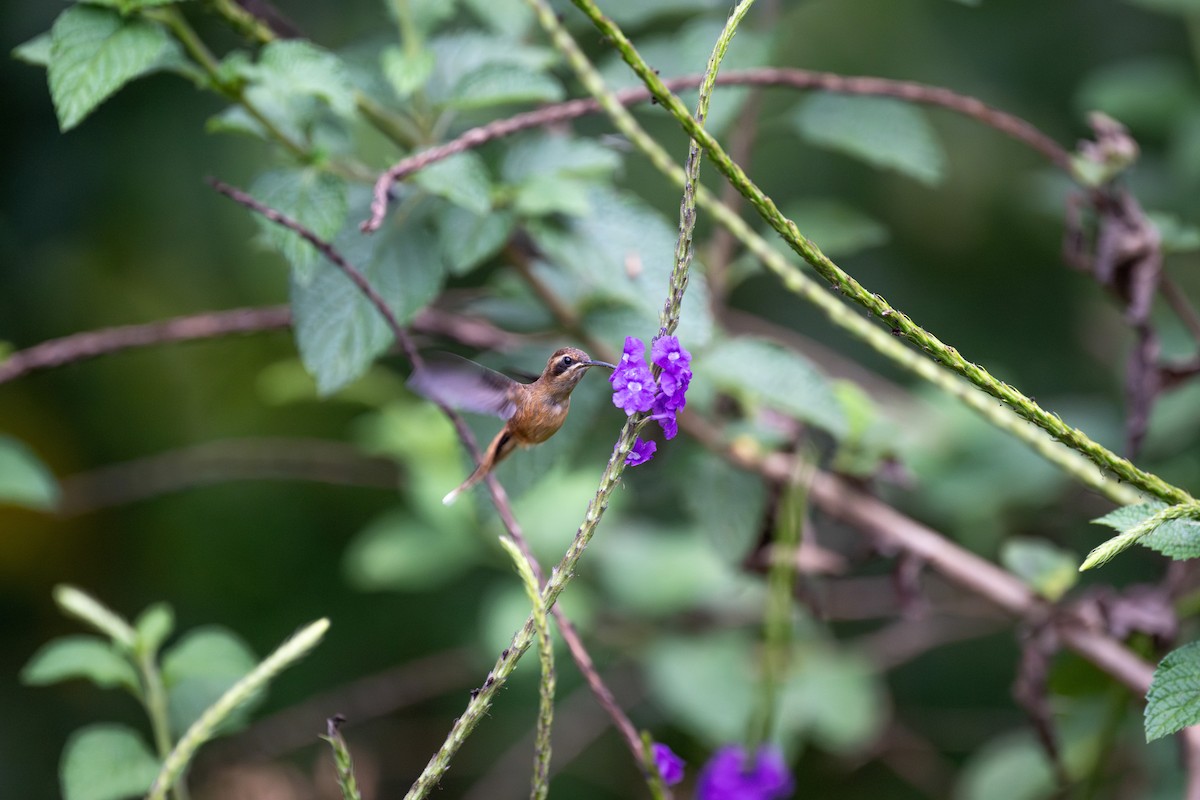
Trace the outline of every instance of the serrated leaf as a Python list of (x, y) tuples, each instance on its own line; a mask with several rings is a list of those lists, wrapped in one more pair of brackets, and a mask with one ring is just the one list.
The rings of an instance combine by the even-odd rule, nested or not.
[(546, 73), (529, 69), (518, 65), (500, 65), (486, 67), (465, 76), (457, 85), (454, 92), (445, 105), (457, 110), (483, 109), (499, 105), (560, 102), (565, 96), (565, 91), (557, 79)]
[(1176, 732), (1183, 728), (1200, 722), (1200, 642), (1193, 642), (1168, 653), (1156, 668), (1147, 697), (1144, 721), (1145, 734), (1148, 742)]
[(57, 481), (49, 470), (26, 445), (11, 437), (0, 435), (0, 504), (10, 504), (43, 511), (55, 509), (60, 499), (60, 491)]
[(819, 246), (823, 253), (831, 257), (839, 257), (853, 254), (865, 249), (887, 243), (889, 236), (886, 227), (862, 212), (836, 200), (826, 199), (811, 199), (790, 204), (783, 209), (785, 216), (795, 222), (800, 232)]
[(820, 92), (805, 100), (794, 115), (793, 122), (801, 136), (812, 144), (849, 155), (876, 167), (897, 171), (928, 185), (936, 185), (942, 180), (945, 160), (940, 143), (922, 111), (910, 104), (891, 98), (840, 95)]
[(767, 495), (760, 477), (735, 468), (722, 459), (698, 458), (691, 461), (683, 495), (684, 503), (698, 528), (702, 530), (720, 556), (728, 563), (740, 563), (749, 553), (759, 534)]
[[(347, 277), (331, 264), (321, 263), (308, 286), (291, 281), (291, 300), (294, 316), (294, 333), (303, 363), (316, 380), (319, 393), (328, 395), (364, 374), (375, 358), (392, 344), (394, 337), (380, 313)], [(410, 226), (366, 236), (352, 229), (336, 242), (340, 252), (362, 272), (403, 325), (419, 310), (433, 299), (441, 288), (444, 272), (438, 253), (428, 235), (418, 228)]]
[(50, 33), (46, 32), (39, 35), (14, 48), (11, 55), (16, 59), (32, 65), (46, 67), (50, 61), (52, 37)]
[[(347, 188), (343, 180), (310, 168), (267, 172), (255, 181), (250, 193), (263, 203), (300, 223), (322, 239), (329, 240), (342, 228), (348, 213)], [(280, 253), (290, 265), (293, 279), (301, 285), (306, 285), (312, 280), (318, 265), (325, 259), (312, 245), (296, 233), (258, 215), (254, 216), (261, 230), (261, 241)]]
[(1015, 574), (1044, 598), (1052, 602), (1059, 600), (1078, 581), (1079, 573), (1077, 567), (1078, 555), (1057, 547), (1047, 540), (1027, 537), (1013, 537), (1005, 541), (1001, 551), (1001, 560), (1005, 567)]
[(62, 132), (72, 129), (105, 100), (130, 81), (172, 61), (178, 55), (177, 44), (163, 28), (139, 18), (125, 18), (112, 10), (82, 4), (69, 7), (57, 18), (52, 28), (48, 77), (51, 95)]
[(303, 39), (275, 40), (264, 47), (257, 63), (246, 67), (243, 73), (268, 95), (296, 96), (318, 98), (326, 103), (337, 113), (344, 116), (352, 115), (355, 107), (354, 90), (350, 72), (344, 63), (334, 54)]
[[(572, 217), (562, 226), (542, 220), (529, 221), (526, 228), (553, 267), (537, 272), (567, 301), (580, 306), (615, 300), (628, 307), (603, 309), (588, 316), (589, 329), (604, 331), (616, 347), (633, 331), (657, 330), (664, 295), (668, 287), (678, 228), (645, 202), (604, 185), (592, 185), (586, 197), (591, 211), (586, 217)], [(713, 335), (703, 266), (694, 260), (677, 335), (691, 351), (704, 346)]]
[(43, 645), (21, 671), (21, 682), (31, 685), (42, 686), (77, 678), (89, 680), (102, 688), (122, 687), (136, 692), (139, 684), (137, 676), (133, 668), (111, 643), (97, 637), (78, 635), (57, 638)]
[(704, 393), (711, 393), (713, 386), (750, 402), (758, 402), (818, 426), (839, 438), (847, 433), (848, 427), (845, 415), (829, 382), (801, 355), (764, 340), (745, 337), (723, 341), (695, 358), (693, 387)]
[(449, 206), (439, 214), (437, 227), (439, 248), (451, 273), (455, 275), (466, 274), (499, 252), (515, 230), (516, 217), (512, 212), (499, 211), (478, 215), (458, 206)]
[(381, 71), (399, 98), (406, 98), (424, 86), (432, 74), (435, 66), (435, 56), (430, 50), (421, 49), (411, 53), (397, 45), (390, 45), (384, 48), (380, 58)]
[(435, 102), (444, 103), (453, 96), (461, 82), (469, 75), (504, 66), (518, 66), (535, 72), (547, 69), (558, 58), (554, 50), (517, 43), (505, 38), (468, 30), (451, 33), (434, 38), (427, 44), (435, 58), (434, 72), (426, 86), (427, 93)]
[(482, 215), (491, 211), (491, 183), (485, 163), (479, 155), (473, 152), (464, 152), (435, 163), (418, 172), (412, 180), (424, 189), (476, 214)]
[(374, 520), (351, 541), (344, 558), (344, 569), (349, 580), (358, 588), (365, 591), (390, 590), (413, 592), (430, 591), (462, 575), (476, 560), (474, 539), (465, 533), (470, 529), (465, 525), (436, 527), (404, 510), (396, 510)]
[[(1137, 543), (1176, 560), (1200, 558), (1200, 521), (1186, 518), (1180, 518), (1166, 521), (1147, 534), (1137, 539)], [(1120, 507), (1093, 522), (1124, 533), (1141, 524), (1151, 517), (1167, 508), (1166, 504), (1159, 502), (1147, 503)]]
[[(257, 665), (257, 657), (243, 641), (233, 633), (219, 626), (206, 626), (189, 631), (178, 643), (164, 651), (162, 661), (162, 674), (168, 697), (168, 705), (171, 729), (177, 735), (182, 733), (235, 683), (250, 672)], [(236, 725), (250, 710), (243, 705), (223, 728)]]
[(112, 724), (96, 724), (77, 730), (67, 742), (60, 765), (60, 781), (64, 800), (117, 800), (145, 795), (159, 771), (159, 763), (139, 733), (125, 726)]

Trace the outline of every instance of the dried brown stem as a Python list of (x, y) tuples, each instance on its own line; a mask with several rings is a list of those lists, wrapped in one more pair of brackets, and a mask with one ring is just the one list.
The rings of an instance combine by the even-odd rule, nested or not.
[[(858, 77), (796, 69), (760, 68), (722, 73), (716, 83), (723, 85), (785, 86), (801, 90), (821, 90), (838, 93), (894, 97), (916, 103), (940, 107), (968, 116), (1030, 147), (1062, 170), (1070, 172), (1070, 155), (1059, 144), (1025, 120), (987, 105), (978, 99), (943, 88), (911, 82), (863, 76)], [(437, 161), (527, 129), (554, 124), (600, 111), (599, 102), (588, 97), (551, 105), (472, 129), (453, 140), (405, 158), (383, 173), (376, 182), (371, 217), (360, 226), (366, 232), (378, 230), (386, 214), (391, 188), (397, 182)], [(617, 91), (616, 97), (625, 106), (648, 100), (651, 94), (644, 86)], [(691, 75), (664, 82), (672, 92), (699, 86), (704, 76)]]
[(32, 347), (14, 353), (0, 363), (0, 385), (34, 372), (127, 349), (166, 343), (198, 340), (289, 327), (291, 320), (290, 311), (285, 305), (259, 308), (247, 308), (185, 316), (145, 324), (120, 326), (82, 333), (46, 341)]

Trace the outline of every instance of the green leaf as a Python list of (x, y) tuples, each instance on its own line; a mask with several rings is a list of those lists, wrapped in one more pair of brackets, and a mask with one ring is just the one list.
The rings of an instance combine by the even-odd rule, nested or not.
[(841, 653), (821, 644), (802, 646), (792, 663), (792, 669), (780, 693), (778, 716), (785, 733), (814, 740), (827, 750), (837, 753), (851, 753), (859, 750), (876, 738), (884, 721), (883, 712), (886, 702), (872, 667), (866, 659), (853, 653)]
[(174, 613), (170, 606), (164, 603), (156, 603), (141, 613), (135, 621), (134, 626), (137, 633), (137, 646), (142, 653), (155, 654), (172, 632), (174, 628)]
[[(241, 639), (231, 632), (219, 626), (206, 626), (189, 631), (178, 643), (164, 652), (162, 662), (162, 677), (167, 690), (171, 730), (177, 735), (181, 734), (235, 683), (250, 672), (257, 665), (257, 657)], [(249, 713), (249, 706), (242, 706), (223, 727), (236, 727)]]
[(1055, 796), (1055, 782), (1054, 773), (1042, 746), (1029, 734), (1023, 732), (1015, 735), (1006, 735), (985, 745), (972, 755), (960, 778), (953, 797), (963, 800), (1045, 800)]
[(496, 33), (511, 39), (518, 40), (526, 34), (534, 20), (533, 10), (525, 0), (465, 0), (465, 4), (482, 23)]
[(646, 673), (645, 680), (652, 698), (672, 720), (714, 747), (738, 740), (744, 735), (747, 721), (756, 699), (755, 688), (758, 678), (753, 656), (755, 645), (750, 637), (739, 631), (725, 631), (698, 638), (660, 636), (653, 639), (641, 660)]
[(50, 32), (45, 32), (16, 47), (12, 52), (12, 56), (16, 59), (32, 65), (46, 67), (49, 63), (51, 55), (52, 39)]
[(1196, 105), (1198, 97), (1189, 66), (1182, 62), (1159, 57), (1150, 57), (1108, 64), (1094, 71), (1078, 89), (1075, 105), (1080, 112), (1102, 111), (1134, 129), (1166, 135), (1184, 113)]
[(526, 70), (536, 72), (549, 68), (558, 59), (555, 51), (548, 48), (525, 45), (505, 38), (493, 36), (477, 31), (460, 31), (434, 38), (428, 44), (435, 57), (434, 72), (426, 86), (426, 92), (434, 101), (444, 103), (452, 98), (462, 82), (469, 76), (495, 68), (510, 66), (522, 67)]
[(137, 694), (139, 684), (137, 676), (132, 666), (110, 642), (92, 636), (78, 635), (57, 638), (43, 645), (21, 671), (21, 682), (31, 685), (42, 686), (77, 678), (88, 679), (101, 688), (125, 688)]
[(1052, 602), (1059, 600), (1077, 582), (1079, 575), (1077, 567), (1079, 560), (1077, 555), (1057, 547), (1047, 540), (1027, 537), (1013, 537), (1005, 541), (1000, 553), (1002, 564), (1044, 598)]
[(451, 273), (455, 275), (466, 274), (498, 253), (511, 237), (515, 228), (516, 218), (512, 212), (499, 211), (478, 215), (458, 206), (449, 206), (439, 214), (437, 228), (439, 249)]
[(787, 205), (784, 210), (785, 216), (795, 222), (800, 232), (818, 245), (825, 254), (831, 257), (839, 257), (853, 254), (865, 249), (887, 243), (889, 236), (886, 227), (865, 214), (836, 200), (826, 199), (810, 199)]
[(476, 560), (476, 541), (466, 525), (435, 526), (405, 510), (395, 510), (373, 521), (351, 541), (344, 558), (344, 570), (349, 580), (358, 588), (365, 591), (390, 590), (413, 592), (429, 591), (460, 577)]
[(517, 188), (513, 204), (518, 214), (524, 217), (534, 217), (564, 214), (582, 217), (587, 215), (591, 210), (589, 199), (590, 186), (588, 182), (566, 175), (547, 174), (533, 176), (523, 181)]
[(382, 52), (380, 60), (382, 73), (392, 87), (398, 97), (404, 99), (423, 87), (433, 73), (435, 57), (431, 50), (421, 49), (411, 53), (397, 45), (388, 45)]
[[(347, 188), (345, 182), (338, 178), (311, 168), (269, 171), (254, 182), (251, 193), (256, 199), (300, 223), (322, 239), (329, 240), (342, 228), (348, 213)], [(281, 254), (290, 265), (293, 280), (301, 285), (307, 285), (317, 272), (318, 264), (324, 263), (324, 257), (309, 243), (296, 233), (258, 215), (254, 216), (261, 230), (261, 241)]]
[(665, 530), (660, 526), (640, 525), (635, 522), (623, 522), (596, 552), (598, 576), (616, 604), (640, 614), (670, 614), (705, 607), (716, 607), (739, 582), (726, 564), (722, 562), (704, 540), (686, 529)]
[(722, 459), (698, 458), (691, 460), (683, 494), (684, 503), (697, 527), (703, 531), (710, 543), (727, 563), (738, 563), (747, 556), (758, 537), (765, 507), (766, 493), (761, 478), (751, 473), (737, 469)]
[(1150, 211), (1147, 216), (1158, 232), (1161, 240), (1163, 252), (1169, 254), (1192, 252), (1200, 249), (1200, 227), (1183, 222), (1176, 215), (1164, 212)]
[(483, 68), (464, 77), (459, 83), (446, 105), (457, 110), (467, 110), (488, 108), (499, 105), (560, 102), (565, 96), (565, 91), (557, 79), (546, 73), (529, 69), (518, 65), (497, 65)]
[[(394, 336), (379, 312), (347, 277), (332, 265), (322, 262), (311, 282), (304, 286), (294, 279), (291, 286), (291, 300), (294, 316), (294, 333), (303, 363), (316, 380), (319, 393), (327, 395), (363, 375), (376, 357), (393, 343)], [(444, 271), (431, 238), (422, 230), (411, 225), (389, 230), (367, 237), (354, 230), (347, 231), (336, 243), (340, 252), (361, 271), (403, 325), (408, 322), (416, 312), (436, 296), (442, 285)]]
[(793, 122), (801, 136), (811, 144), (848, 155), (876, 167), (897, 171), (928, 185), (936, 185), (942, 180), (945, 160), (940, 143), (922, 111), (910, 104), (891, 98), (840, 95), (820, 92), (805, 100), (794, 115)]
[(0, 435), (0, 504), (10, 504), (37, 510), (47, 511), (56, 508), (60, 499), (60, 489), (53, 475), (23, 443), (11, 437)]
[(608, 178), (622, 165), (621, 156), (611, 148), (594, 140), (559, 134), (539, 133), (518, 138), (505, 153), (501, 168), (501, 176), (506, 183), (518, 184), (532, 177), (550, 175), (567, 175), (577, 177)]
[(139, 734), (126, 726), (113, 724), (96, 724), (77, 730), (66, 743), (60, 767), (60, 781), (64, 800), (119, 800), (125, 798), (142, 796), (147, 792), (159, 771), (159, 763)]
[[(479, 605), (479, 633), (475, 637), (482, 652), (494, 659), (496, 653), (510, 645), (514, 632), (522, 626), (530, 615), (531, 609), (528, 597), (518, 578), (511, 573), (511, 558), (503, 566), (510, 578), (485, 594)], [(561, 609), (577, 628), (586, 635), (596, 611), (598, 601), (586, 586), (577, 583), (555, 603), (562, 603)], [(565, 643), (560, 636), (554, 636), (556, 650), (565, 647)], [(537, 658), (530, 658), (526, 660), (535, 666), (526, 669), (536, 669)]]
[[(615, 300), (633, 310), (619, 309), (610, 320), (599, 320), (599, 314), (588, 318), (589, 329), (595, 331), (602, 322), (620, 323), (606, 326), (616, 347), (632, 331), (657, 330), (665, 290), (670, 277), (677, 234), (676, 224), (667, 222), (658, 211), (639, 199), (602, 185), (593, 185), (586, 198), (591, 211), (586, 217), (571, 217), (564, 226), (545, 220), (530, 221), (526, 228), (547, 258), (537, 276), (547, 281), (567, 302), (581, 306)], [(693, 353), (711, 339), (712, 329), (703, 265), (694, 261), (677, 336)]]
[(163, 28), (139, 18), (125, 18), (112, 10), (82, 4), (69, 7), (59, 15), (52, 28), (48, 76), (51, 95), (62, 132), (72, 129), (105, 100), (128, 82), (171, 62), (178, 57), (177, 44)]
[(1193, 642), (1166, 654), (1155, 671), (1148, 693), (1144, 719), (1145, 734), (1148, 742), (1176, 732), (1183, 728), (1200, 722), (1200, 642)]
[(724, 341), (694, 358), (693, 389), (699, 389), (702, 395), (711, 395), (714, 389), (722, 390), (751, 403), (757, 402), (818, 426), (839, 438), (848, 432), (848, 422), (829, 382), (807, 359), (797, 353), (764, 340), (743, 337)]
[[(1200, 558), (1200, 521), (1186, 518), (1166, 520), (1149, 533), (1139, 538), (1137, 543), (1176, 560)], [(1121, 507), (1092, 522), (1110, 527), (1122, 533), (1127, 532), (1168, 507), (1165, 503), (1154, 502)]]
[(415, 183), (430, 192), (476, 214), (483, 215), (491, 211), (491, 184), (486, 166), (481, 157), (473, 152), (464, 152), (435, 163), (418, 172), (413, 179)]
[(256, 88), (268, 95), (275, 95), (316, 98), (328, 104), (335, 113), (344, 116), (351, 116), (355, 110), (354, 88), (350, 72), (344, 63), (335, 55), (307, 41), (295, 39), (273, 41), (263, 48), (257, 63), (246, 67), (244, 74), (257, 84)]

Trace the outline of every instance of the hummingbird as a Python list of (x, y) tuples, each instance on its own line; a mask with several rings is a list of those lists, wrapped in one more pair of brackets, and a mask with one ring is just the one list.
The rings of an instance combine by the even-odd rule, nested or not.
[(506, 421), (489, 445), (479, 465), (464, 482), (445, 496), (443, 503), (449, 506), (463, 492), (484, 479), (491, 470), (518, 447), (528, 447), (545, 442), (561, 428), (568, 413), (571, 393), (589, 368), (599, 366), (615, 369), (615, 364), (593, 360), (581, 349), (566, 347), (551, 354), (541, 375), (531, 383), (522, 383), (469, 360), (451, 356), (428, 362), (410, 376), (407, 386), (430, 400), (465, 411), (495, 415)]

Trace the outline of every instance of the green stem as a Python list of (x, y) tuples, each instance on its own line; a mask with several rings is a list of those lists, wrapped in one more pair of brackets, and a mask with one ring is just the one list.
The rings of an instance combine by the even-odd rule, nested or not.
[[(501, 687), (512, 673), (521, 657), (530, 646), (536, 635), (535, 617), (531, 614), (522, 628), (517, 631), (508, 647), (501, 654), (484, 684), (474, 695), (463, 713), (453, 724), (442, 747), (436, 752), (405, 796), (405, 800), (416, 800), (427, 797), (450, 767), (451, 760), (486, 714)], [(576, 567), (606, 510), (611, 496), (618, 484), (625, 467), (625, 459), (631, 450), (640, 420), (637, 416), (629, 419), (622, 429), (594, 496), (571, 545), (552, 573), (540, 595), (542, 608), (550, 609), (576, 573)]]
[(1102, 565), (1162, 525), (1172, 520), (1189, 518), (1194, 519), (1200, 517), (1200, 504), (1194, 501), (1165, 508), (1126, 531), (1104, 542), (1092, 550), (1079, 568), (1080, 572)]
[(278, 38), (269, 25), (242, 7), (234, 0), (212, 0), (211, 5), (218, 14), (223, 18), (238, 32), (262, 44), (272, 42)]
[[(693, 139), (689, 141), (689, 149), (684, 168), (685, 177), (680, 212), (679, 233), (670, 283), (670, 291), (661, 315), (660, 336), (672, 334), (677, 327), (683, 295), (686, 289), (693, 252), (693, 236), (696, 218), (695, 197), (701, 161), (699, 144)], [(700, 88), (694, 119), (701, 128), (705, 123), (719, 67), (739, 24), (755, 0), (741, 0), (730, 15), (712, 50)]]
[[(1058, 440), (1081, 453), (1094, 463), (1148, 493), (1174, 504), (1193, 501), (1190, 494), (1141, 469), (1095, 442), (1078, 429), (1068, 426), (1057, 416), (1046, 411), (1012, 386), (1000, 381), (916, 324), (906, 315), (892, 307), (881, 295), (871, 293), (836, 265), (798, 231), (794, 223), (783, 216), (771, 199), (763, 193), (729, 157), (712, 136), (696, 123), (677, 96), (670, 92), (616, 25), (602, 14), (592, 0), (572, 0), (603, 34), (612, 42), (658, 102), (672, 114), (688, 134), (701, 145), (710, 159), (776, 232), (824, 278), (838, 291), (887, 323), (894, 331), (976, 386), (1009, 406), (1020, 416), (1041, 428)], [(605, 103), (589, 86), (594, 96)]]
[(515, 542), (508, 538), (500, 537), (500, 543), (513, 560), (532, 605), (532, 615), (537, 635), (541, 676), (539, 696), (539, 711), (536, 732), (534, 766), (531, 790), (531, 800), (544, 800), (548, 794), (549, 782), (549, 767), (551, 756), (551, 734), (553, 718), (555, 686), (556, 682), (552, 642), (550, 638), (546, 607), (542, 603), (538, 582), (530, 563)]
[[(165, 761), (172, 751), (172, 744), (170, 733), (167, 696), (163, 682), (155, 660), (155, 653), (139, 647), (135, 661), (141, 677), (143, 693), (142, 701), (150, 722), (156, 750), (160, 759)], [(187, 795), (186, 784), (182, 779), (174, 782), (172, 793), (180, 800), (186, 800)]]

